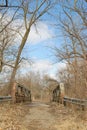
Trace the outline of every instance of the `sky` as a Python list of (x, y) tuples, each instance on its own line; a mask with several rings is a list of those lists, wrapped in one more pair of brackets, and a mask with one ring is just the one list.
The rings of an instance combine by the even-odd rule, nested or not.
[[(51, 77), (56, 78), (56, 72), (60, 70), (66, 66), (65, 63), (63, 63), (56, 61), (56, 58), (53, 52), (52, 47), (57, 46), (59, 48), (61, 48), (61, 44), (63, 43), (63, 39), (61, 36), (60, 38), (61, 32), (52, 25), (56, 23), (56, 22), (54, 18), (52, 18), (52, 16), (45, 15), (41, 18), (44, 19), (39, 21), (36, 23), (36, 26), (33, 25), (31, 29), (30, 34), (27, 40), (27, 42), (24, 48), (21, 56), (25, 58), (31, 59), (32, 60), (32, 64), (30, 65), (27, 61), (23, 62), (21, 66), (20, 65), (20, 70), (21, 72), (26, 74), (27, 72), (31, 70), (37, 72), (39, 71), (40, 73), (49, 74)], [(16, 26), (24, 21), (19, 18), (14, 25), (15, 26)], [(58, 9), (58, 13), (62, 12), (60, 6), (57, 5)], [(17, 44), (20, 40), (20, 36), (17, 36)], [(23, 29), (25, 28), (21, 28), (21, 33), (23, 34), (25, 30)], [(56, 10), (53, 10), (55, 15), (56, 14), (57, 14)], [(11, 12), (10, 10), (9, 15), (12, 15), (12, 11)]]
[[(27, 62), (23, 64), (21, 68), (23, 69), (22, 71), (26, 73), (28, 71), (26, 70), (31, 70), (35, 72), (38, 72), (50, 75), (52, 78), (56, 78), (56, 73), (61, 70), (61, 69), (65, 67), (65, 63), (63, 63), (56, 61), (56, 58), (51, 47), (58, 46), (56, 47), (61, 48), (61, 45), (63, 41), (62, 42), (61, 38), (57, 38), (59, 37), (54, 38), (54, 35), (55, 37), (57, 31), (54, 30), (54, 27), (49, 27), (49, 23), (44, 21), (37, 24), (37, 32), (34, 26), (33, 28), (32, 26), (31, 30), (30, 35), (27, 41), (27, 43), (23, 50), (22, 55), (23, 56), (27, 57), (25, 58), (30, 58), (32, 60), (33, 64), (30, 66)], [(26, 63), (26, 68), (25, 66)]]

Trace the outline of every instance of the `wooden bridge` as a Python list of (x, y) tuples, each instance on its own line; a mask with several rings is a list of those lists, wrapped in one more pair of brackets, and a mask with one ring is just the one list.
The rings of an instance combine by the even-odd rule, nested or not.
[(31, 102), (31, 91), (25, 87), (23, 86), (25, 85), (22, 85), (16, 82), (16, 84), (15, 82), (12, 89), (12, 93), (11, 94), (13, 102), (17, 102), (15, 103), (19, 102), (23, 102), (27, 101)]
[(86, 107), (87, 109), (87, 99), (82, 99), (67, 97), (65, 95), (64, 88), (59, 85), (53, 90), (53, 94), (52, 101), (54, 102), (61, 103), (65, 106), (67, 106), (67, 104), (70, 104), (77, 105), (83, 109), (81, 110), (85, 110)]
[(23, 87), (25, 86), (20, 84), (16, 82), (15, 82), (12, 88), (12, 92), (10, 96), (0, 96), (0, 102), (10, 101), (16, 103), (23, 102), (27, 102), (25, 101), (31, 102), (31, 91), (25, 87)]

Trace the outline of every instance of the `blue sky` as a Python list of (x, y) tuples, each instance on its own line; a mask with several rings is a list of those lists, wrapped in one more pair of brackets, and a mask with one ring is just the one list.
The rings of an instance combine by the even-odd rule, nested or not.
[[(37, 26), (37, 30), (36, 32), (34, 27), (31, 28), (31, 31), (29, 39), (22, 54), (23, 55), (26, 57), (28, 57), (29, 56), (32, 60), (33, 58), (35, 63), (31, 66), (31, 68), (32, 70), (37, 71), (39, 70), (41, 73), (41, 71), (47, 73), (52, 76), (55, 77), (57, 71), (59, 71), (59, 70), (64, 68), (65, 67), (65, 63), (60, 63), (59, 61), (56, 63), (55, 64), (56, 58), (52, 52), (53, 51), (49, 48), (52, 47), (56, 46), (60, 49), (61, 48), (64, 41), (64, 39), (61, 32), (58, 28), (55, 28), (55, 26), (52, 26), (57, 23), (58, 25), (59, 23), (59, 21), (56, 21), (56, 19), (54, 17), (46, 15), (44, 15), (41, 19), (41, 21), (38, 21)], [(54, 15), (58, 15), (62, 16), (63, 20), (67, 20), (63, 12), (62, 11), (61, 7), (58, 5), (56, 6), (57, 10), (56, 9), (52, 10), (52, 13), (54, 13)], [(80, 18), (75, 12), (71, 12), (72, 17), (76, 20), (74, 21), (79, 27)], [(71, 5), (69, 6), (73, 6), (74, 2), (74, 1), (75, 0), (71, 1)], [(70, 13), (71, 10), (67, 10), (69, 9), (66, 10)], [(85, 3), (84, 1), (84, 6), (86, 6)], [(68, 23), (70, 23), (69, 20)], [(24, 52), (26, 51), (27, 53)], [(68, 41), (69, 43), (69, 40)]]
[[(26, 72), (30, 71), (30, 67), (31, 69), (31, 70), (43, 72), (52, 76), (55, 77), (55, 75), (57, 71), (58, 70), (64, 66), (66, 65), (62, 63), (57, 62), (59, 63), (54, 64), (56, 60), (56, 58), (51, 48), (50, 47), (58, 46), (56, 47), (61, 48), (61, 44), (63, 43), (63, 38), (59, 36), (61, 35), (61, 34), (59, 30), (54, 28), (56, 27), (54, 26), (53, 26), (56, 22), (56, 20), (52, 16), (45, 14), (36, 24), (36, 29), (35, 26), (32, 26), (30, 34), (26, 44), (24, 48), (21, 56), (27, 58), (31, 58), (32, 61), (34, 61), (33, 65), (31, 66), (26, 62), (22, 64), (21, 71), (26, 73)], [(55, 15), (61, 12), (61, 7), (58, 5), (56, 6), (57, 10), (56, 9), (52, 10), (52, 13), (56, 14)], [(18, 22), (17, 20), (16, 23), (13, 25), (16, 26), (24, 21), (20, 20), (22, 19), (20, 17)], [(22, 28), (21, 27), (21, 31), (22, 35), (24, 33), (24, 29)], [(11, 7), (11, 9), (9, 13), (11, 16), (13, 12)], [(20, 42), (20, 38), (21, 37), (17, 36), (17, 41)], [(15, 3), (17, 4), (15, 0), (12, 4)]]
[[(57, 36), (56, 35), (58, 31), (58, 30), (56, 31), (53, 26), (50, 26), (49, 28), (49, 22), (45, 23), (45, 22), (44, 20), (41, 24), (40, 22), (41, 26), (43, 24), (43, 28), (39, 30), (37, 25), (37, 29), (39, 32), (35, 34), (35, 30), (34, 27), (31, 31), (31, 33), (29, 39), (28, 41), (27, 39), (27, 43), (23, 50), (22, 55), (23, 56), (27, 58), (31, 58), (34, 62), (35, 63), (31, 66), (29, 66), (26, 62), (26, 67), (24, 67), (25, 65), (25, 63), (23, 67), (22, 65), (22, 69), (25, 68), (25, 74), (27, 69), (27, 71), (31, 69), (31, 70), (35, 71), (39, 71), (40, 73), (42, 72), (46, 74), (48, 74), (52, 77), (55, 78), (56, 72), (62, 68), (63, 68), (63, 65), (65, 68), (65, 64), (63, 63), (54, 63), (56, 62), (56, 58), (51, 47), (57, 46), (57, 47), (61, 48), (62, 41), (63, 43), (62, 37), (56, 37), (54, 39), (54, 36)], [(59, 35), (60, 35), (60, 31), (58, 34)], [(32, 38), (32, 34), (33, 36), (33, 41)], [(24, 73), (24, 70), (23, 71)]]
[[(57, 23), (59, 23), (58, 19), (56, 19), (53, 17), (49, 15), (45, 14), (36, 24), (36, 29), (35, 26), (32, 26), (30, 34), (26, 44), (24, 48), (21, 56), (26, 58), (30, 58), (33, 62), (34, 63), (30, 66), (28, 62), (22, 63), (21, 67), (21, 71), (26, 74), (29, 70), (36, 71), (36, 72), (39, 71), (41, 73), (45, 73), (50, 75), (51, 76), (56, 77), (56, 72), (65, 67), (65, 63), (62, 63), (58, 61), (59, 62), (55, 63), (56, 62), (56, 58), (53, 52), (50, 48), (51, 47), (58, 46), (56, 47), (61, 48), (64, 41), (64, 37), (63, 39), (61, 32), (58, 28), (54, 26)], [(66, 18), (62, 11), (61, 7), (58, 4), (54, 10), (52, 10), (52, 14), (53, 12), (55, 16), (56, 15), (62, 16), (63, 19), (66, 20)], [(15, 24), (14, 22), (14, 26), (20, 25), (23, 21), (19, 16), (19, 20), (16, 20)], [(72, 13), (73, 17), (74, 19), (75, 17), (75, 21), (79, 26), (78, 21), (80, 21), (81, 22), (77, 16), (76, 14)], [(12, 7), (9, 12), (9, 14), (8, 19), (9, 19), (11, 15), (12, 17), (13, 11)], [(20, 42), (20, 38), (21, 37), (17, 36), (17, 44), (21, 43)], [(14, 1), (10, 0), (9, 0), (10, 2), (12, 1), (13, 6), (15, 2), (16, 6), (17, 4), (16, 0)], [(25, 30), (23, 29), (25, 28), (21, 28), (20, 32), (23, 34)], [(69, 2), (71, 2), (71, 7), (73, 4), (74, 0), (73, 0)], [(84, 1), (84, 6), (86, 6), (86, 5)], [(78, 2), (78, 4), (80, 0), (79, 1)], [(18, 1), (20, 0), (17, 0)]]
[[(63, 38), (59, 36), (61, 36), (61, 35), (60, 31), (57, 29), (55, 29), (54, 23), (55, 25), (56, 21), (52, 16), (46, 14), (36, 23), (36, 27), (34, 26), (32, 26), (30, 34), (26, 44), (23, 50), (22, 55), (23, 57), (27, 58), (31, 58), (31, 60), (35, 62), (33, 64), (31, 67), (26, 61), (26, 66), (24, 62), (24, 64), (21, 68), (24, 73), (25, 71), (25, 73), (29, 70), (30, 72), (30, 68), (35, 71), (39, 71), (40, 73), (43, 72), (50, 75), (51, 76), (55, 77), (57, 70), (58, 70), (64, 66), (65, 68), (65, 64), (61, 63), (54, 63), (56, 62), (56, 58), (54, 54), (52, 49), (50, 47), (58, 46), (56, 47), (61, 48), (61, 44), (63, 43)], [(59, 5), (57, 5), (57, 12), (56, 9), (52, 10), (52, 14), (53, 12), (55, 15), (61, 12), (61, 9)], [(23, 34), (23, 30), (22, 28), (22, 32)], [(34, 68), (35, 66), (35, 70)]]

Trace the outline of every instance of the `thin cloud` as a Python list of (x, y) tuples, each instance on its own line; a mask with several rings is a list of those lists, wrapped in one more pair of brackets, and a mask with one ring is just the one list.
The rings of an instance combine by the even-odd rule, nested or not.
[(31, 67), (33, 71), (48, 72), (46, 71), (48, 71), (52, 68), (52, 64), (47, 60), (39, 60), (35, 62)]
[[(28, 35), (27, 43), (34, 45), (40, 43), (41, 43), (49, 39), (51, 39), (54, 34), (54, 31), (51, 29), (49, 29), (49, 25), (45, 22), (40, 22), (40, 21), (35, 24), (37, 25), (32, 25), (29, 36)], [(18, 27), (19, 26), (20, 28), (20, 24), (22, 26), (19, 30), (19, 34), (16, 35), (16, 42), (17, 40), (19, 44), (19, 40), (20, 42), (22, 37), (20, 36), (23, 36), (25, 32), (25, 28), (23, 22), (23, 20), (18, 19), (20, 20), (15, 21), (12, 26), (13, 26), (13, 27), (15, 31)]]
[[(45, 60), (38, 60), (35, 62), (30, 66), (27, 62), (23, 64), (22, 65), (22, 72), (25, 73), (29, 71), (33, 71), (37, 73), (38, 72), (41, 74), (47, 74), (51, 77), (55, 79), (59, 78), (57, 76), (56, 78), (56, 73), (65, 68), (66, 68), (66, 64), (65, 63), (61, 63), (60, 61), (60, 63), (52, 64), (51, 61)], [(24, 71), (23, 69), (24, 67)]]
[(30, 35), (28, 41), (29, 39), (31, 44), (35, 44), (40, 43), (51, 38), (52, 38), (53, 34), (53, 31), (49, 29), (48, 25), (49, 27), (49, 25), (44, 22), (38, 22), (35, 27), (34, 25), (33, 25), (30, 32)]

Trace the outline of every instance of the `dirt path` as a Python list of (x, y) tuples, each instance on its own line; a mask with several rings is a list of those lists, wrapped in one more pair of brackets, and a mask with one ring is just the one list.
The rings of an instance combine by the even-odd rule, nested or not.
[(26, 115), (24, 119), (23, 124), (28, 130), (87, 130), (87, 119), (85, 122), (82, 120), (78, 119), (77, 115), (70, 111), (62, 105), (59, 105), (55, 106), (55, 104), (48, 105), (43, 103), (33, 103), (28, 107), (30, 107), (30, 111), (29, 111), (28, 115)]
[(56, 118), (53, 114), (52, 115), (49, 111), (50, 106), (42, 103), (34, 103), (30, 105), (30, 110), (29, 115), (26, 115), (25, 120), (24, 122), (23, 122), (25, 126), (28, 126), (26, 127), (30, 129), (28, 130), (49, 130), (47, 129), (52, 130), (56, 130), (55, 126), (56, 124)]

